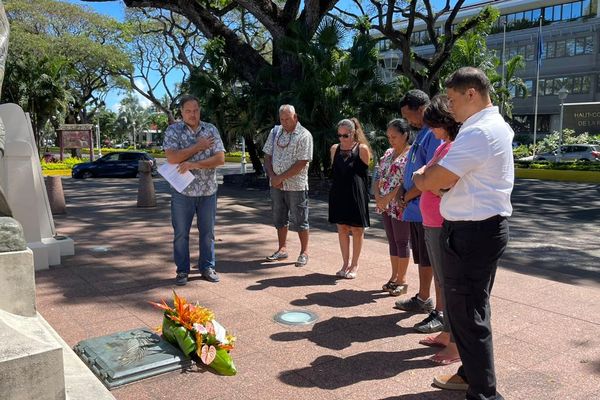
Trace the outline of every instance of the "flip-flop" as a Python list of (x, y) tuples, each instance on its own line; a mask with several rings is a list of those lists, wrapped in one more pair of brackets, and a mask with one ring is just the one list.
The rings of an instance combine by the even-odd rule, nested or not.
[(444, 344), (437, 341), (436, 341), (434, 336), (429, 336), (419, 341), (419, 344), (431, 347), (447, 347)]
[(461, 360), (460, 356), (456, 357), (451, 357), (439, 356), (436, 354), (429, 358), (429, 360), (439, 365), (448, 365), (456, 362), (460, 362)]

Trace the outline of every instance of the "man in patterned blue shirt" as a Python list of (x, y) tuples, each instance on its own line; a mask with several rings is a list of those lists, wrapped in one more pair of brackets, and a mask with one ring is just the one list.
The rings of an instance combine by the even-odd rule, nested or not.
[(183, 285), (187, 283), (190, 266), (189, 235), (194, 215), (196, 215), (199, 234), (199, 254), (198, 267), (205, 279), (211, 282), (218, 282), (219, 278), (215, 270), (214, 229), (216, 214), (217, 189), (216, 168), (225, 162), (224, 154), (225, 150), (217, 128), (212, 124), (200, 121), (200, 109), (199, 100), (193, 96), (184, 96), (180, 102), (182, 120), (168, 127), (166, 131), (163, 145), (168, 163), (177, 164), (180, 173), (191, 172), (195, 177), (194, 181), (180, 193), (172, 187), (171, 216), (174, 232), (174, 259), (177, 269), (175, 285)]

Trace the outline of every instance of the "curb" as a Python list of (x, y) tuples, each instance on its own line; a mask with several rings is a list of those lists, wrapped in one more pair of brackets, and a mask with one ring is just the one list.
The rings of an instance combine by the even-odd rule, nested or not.
[(537, 179), (544, 180), (563, 181), (585, 183), (600, 183), (600, 171), (585, 171), (563, 170), (539, 169), (533, 169), (515, 168), (515, 177), (523, 179)]

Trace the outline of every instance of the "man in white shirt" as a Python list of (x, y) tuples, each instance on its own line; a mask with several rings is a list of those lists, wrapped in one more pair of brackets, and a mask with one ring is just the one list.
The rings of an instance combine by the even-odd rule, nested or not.
[(313, 152), (313, 139), (311, 133), (299, 123), (295, 109), (292, 105), (286, 104), (279, 107), (279, 116), (281, 125), (275, 126), (271, 131), (263, 148), (265, 155), (265, 169), (270, 180), (271, 187), (270, 191), (274, 223), (277, 230), (278, 242), (278, 248), (276, 252), (266, 257), (266, 261), (278, 261), (288, 258), (287, 247), (287, 237), (288, 229), (297, 232), (301, 243), (301, 251), (294, 266), (301, 267), (306, 265), (308, 261), (309, 224), (308, 217), (309, 212), (308, 197), (308, 171)]
[(445, 248), (442, 262), (445, 278), (445, 297), (449, 321), (463, 364), (455, 375), (438, 376), (434, 378), (434, 385), (445, 389), (466, 390), (466, 400), (500, 400), (504, 398), (496, 391), (489, 296), (492, 288), (499, 258), (505, 250), (509, 237), (507, 217), (512, 213), (510, 198), (514, 182), (514, 168), (512, 152), (512, 141), (514, 133), (490, 101), (490, 81), (480, 69), (465, 66), (452, 74), (445, 82), (454, 117), (462, 126), (450, 151), (437, 165), (415, 173), (414, 182), (421, 191), (437, 191), (451, 188), (442, 198), (440, 210), (444, 220), (442, 238)]

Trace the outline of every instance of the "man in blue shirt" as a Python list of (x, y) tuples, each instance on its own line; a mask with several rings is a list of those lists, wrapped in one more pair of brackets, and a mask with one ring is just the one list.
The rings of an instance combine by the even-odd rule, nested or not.
[(410, 222), (410, 239), (414, 263), (419, 266), (419, 292), (413, 297), (407, 300), (397, 300), (396, 308), (407, 311), (425, 313), (429, 314), (428, 317), (414, 326), (419, 331), (425, 333), (440, 332), (443, 328), (443, 313), (441, 307), (434, 308), (434, 304), (430, 295), (433, 272), (425, 241), (421, 214), (419, 206), (419, 202), (421, 191), (414, 185), (413, 174), (429, 162), (433, 156), (435, 151), (441, 142), (435, 138), (430, 128), (424, 124), (423, 119), (424, 112), (429, 103), (429, 96), (421, 90), (409, 90), (400, 102), (402, 116), (414, 127), (419, 130), (409, 152), (403, 179), (403, 189), (401, 199), (406, 205), (403, 215), (403, 220)]
[(195, 179), (180, 193), (172, 187), (171, 212), (172, 223), (174, 230), (174, 259), (177, 269), (175, 284), (180, 286), (187, 284), (190, 267), (189, 234), (195, 214), (199, 236), (199, 254), (198, 267), (204, 279), (213, 282), (218, 282), (219, 278), (215, 270), (214, 228), (215, 224), (217, 199), (217, 186), (216, 167), (224, 164), (224, 147), (218, 131), (214, 125), (200, 120), (200, 109), (199, 100), (193, 96), (183, 96), (180, 102), (182, 121), (170, 125), (165, 132), (164, 147), (168, 163), (177, 164), (180, 173), (191, 172)]

